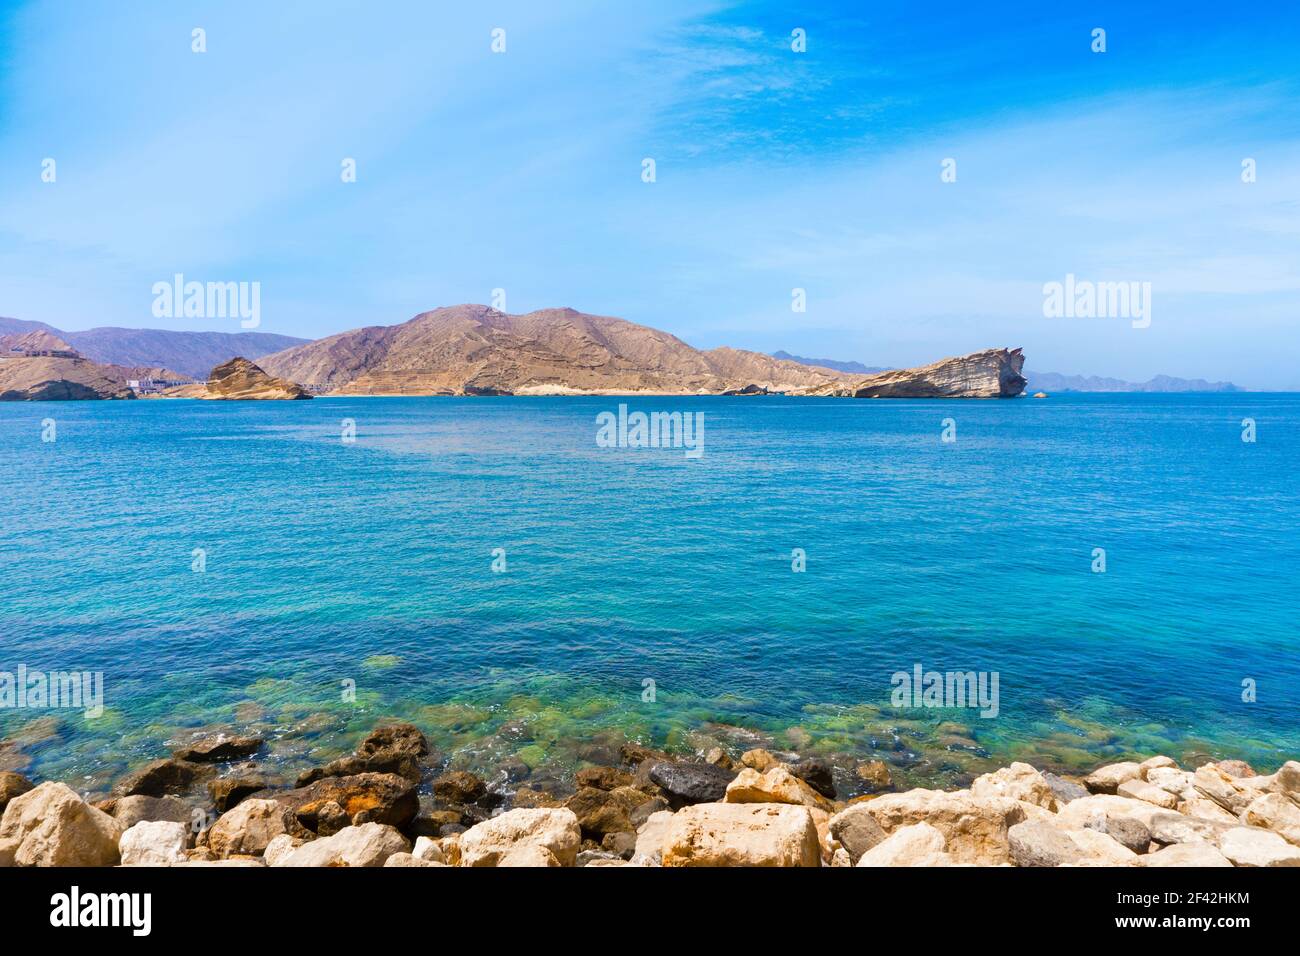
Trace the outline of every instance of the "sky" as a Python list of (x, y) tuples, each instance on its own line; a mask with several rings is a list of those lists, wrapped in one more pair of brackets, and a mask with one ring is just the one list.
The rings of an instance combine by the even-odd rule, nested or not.
[[(1276, 3), (733, 3), (716, 0), (515, 3), (82, 0), (78, 3), (0, 1), (0, 314), (74, 330), (103, 325), (241, 331), (237, 318), (155, 318), (153, 285), (181, 273), (188, 281), (259, 282), (262, 330), (313, 338), (365, 325), (398, 323), (433, 307), (503, 298), (506, 312), (566, 306), (661, 328), (702, 349), (723, 345), (901, 367), (995, 346), (1024, 347), (1028, 369), (1144, 380), (1159, 373), (1300, 391), (1300, 6)], [(1070, 275), (1083, 282), (1150, 283), (1150, 320), (1045, 316), (1044, 286)], [(344, 160), (355, 160), (356, 182), (343, 182)], [(1093, 52), (1095, 29), (1105, 30), (1105, 52)], [(504, 30), (504, 52), (493, 51), (493, 30)], [(204, 30), (205, 52), (194, 52), (194, 29)]]

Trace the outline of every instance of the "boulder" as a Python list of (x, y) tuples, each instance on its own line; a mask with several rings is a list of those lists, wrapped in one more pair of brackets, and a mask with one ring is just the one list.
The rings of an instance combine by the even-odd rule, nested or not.
[(1276, 833), (1255, 827), (1242, 826), (1228, 829), (1221, 834), (1218, 845), (1220, 851), (1233, 865), (1248, 867), (1300, 867), (1300, 849), (1289, 843)]
[(919, 823), (900, 828), (860, 857), (855, 866), (860, 867), (909, 867), (951, 865), (952, 859), (944, 852), (945, 839), (940, 831), (926, 823)]
[(1253, 798), (1253, 794), (1244, 793), (1234, 786), (1232, 777), (1223, 772), (1215, 764), (1206, 764), (1196, 770), (1193, 776), (1192, 783), (1195, 790), (1230, 813), (1236, 815), (1243, 811)]
[(172, 821), (143, 821), (134, 824), (123, 833), (119, 843), (121, 862), (122, 866), (169, 866), (186, 861), (186, 845), (188, 837), (188, 830), (185, 824)]
[(892, 786), (892, 775), (888, 766), (883, 760), (872, 760), (857, 764), (856, 775), (872, 792), (884, 790)]
[(142, 821), (164, 821), (180, 823), (190, 827), (194, 822), (198, 808), (175, 796), (153, 797), (140, 795), (117, 798), (113, 803), (111, 815), (127, 829)]
[(816, 757), (810, 757), (789, 765), (790, 771), (820, 795), (830, 800), (835, 800), (837, 793), (833, 778), (833, 768), (829, 761)]
[(1097, 769), (1084, 780), (1084, 785), (1093, 794), (1115, 794), (1119, 785), (1128, 780), (1140, 778), (1141, 768), (1139, 763), (1129, 761), (1104, 766)]
[(286, 833), (273, 837), (267, 844), (262, 856), (263, 860), (267, 866), (280, 866), (283, 860), (304, 843), (304, 840)]
[(1117, 791), (1117, 795), (1147, 802), (1161, 808), (1173, 810), (1179, 801), (1177, 796), (1165, 789), (1139, 779), (1132, 779), (1119, 784)]
[(611, 791), (617, 788), (631, 785), (634, 779), (632, 775), (612, 767), (592, 767), (579, 770), (575, 776), (575, 785), (580, 789), (586, 787), (607, 791)]
[(278, 801), (266, 799), (250, 798), (242, 802), (232, 810), (220, 817), (207, 833), (207, 845), (217, 858), (226, 858), (235, 855), (261, 855), (272, 839), (283, 834), (298, 837), (309, 836), (298, 823), (291, 809)]
[(0, 822), (0, 863), (7, 856), (18, 866), (112, 866), (119, 861), (118, 843), (125, 828), (110, 815), (89, 805), (74, 791), (62, 783), (46, 782), (11, 799)]
[(633, 860), (657, 865), (661, 864), (663, 843), (674, 815), (671, 811), (664, 810), (653, 813), (638, 829), (634, 851)]
[[(901, 793), (886, 794), (853, 806), (843, 813), (863, 812), (874, 818), (886, 835), (901, 827), (922, 822), (928, 823), (944, 834), (948, 852), (956, 862), (995, 865), (1009, 863), (1011, 859), (1007, 839), (1008, 828), (1026, 819), (1026, 812), (1016, 800), (1000, 797), (977, 797), (966, 791), (947, 792), (917, 789)], [(832, 821), (832, 834), (836, 830)]]
[(419, 810), (419, 799), (415, 784), (398, 775), (382, 773), (364, 773), (348, 776), (327, 777), (302, 787), (287, 791), (261, 790), (254, 796), (274, 800), (291, 809), (303, 826), (315, 833), (319, 824), (318, 816), (323, 809), (329, 812), (328, 803), (335, 803), (347, 814), (353, 824), (371, 822), (402, 828), (414, 820)]
[(1300, 847), (1300, 807), (1279, 793), (1268, 793), (1255, 798), (1242, 813), (1241, 818), (1246, 824), (1257, 827), (1261, 827), (1276, 833), (1291, 844)]
[(217, 811), (223, 813), (232, 809), (249, 796), (271, 788), (273, 784), (272, 780), (261, 774), (244, 774), (224, 777), (209, 781), (207, 788)]
[(756, 770), (761, 774), (775, 767), (782, 765), (780, 761), (768, 751), (757, 747), (743, 753), (740, 760), (742, 766)]
[(1088, 792), (1083, 786), (1076, 782), (1059, 776), (1053, 773), (1047, 772), (1042, 774), (1044, 780), (1052, 791), (1058, 808), (1074, 800), (1088, 796)]
[(169, 794), (180, 794), (188, 792), (216, 774), (216, 770), (213, 766), (172, 758), (152, 762), (127, 777), (114, 788), (114, 793), (120, 796), (141, 795), (159, 797)]
[(34, 784), (24, 776), (15, 772), (3, 771), (0, 775), (0, 817), (2, 817), (5, 809), (12, 799), (34, 789)]
[(382, 867), (394, 853), (410, 853), (411, 846), (396, 828), (372, 822), (347, 827), (332, 835), (307, 842), (279, 860), (277, 865), (284, 867)]
[(256, 736), (228, 736), (223, 734), (202, 739), (173, 751), (173, 758), (182, 761), (204, 763), (224, 762), (250, 756), (258, 751), (264, 743), (264, 738)]
[(970, 788), (971, 795), (978, 798), (993, 797), (1004, 797), (1037, 805), (1053, 812), (1058, 804), (1054, 792), (1041, 773), (1027, 763), (1014, 762), (1009, 766), (976, 778)]
[(584, 835), (598, 840), (607, 834), (634, 831), (623, 803), (611, 792), (591, 787), (584, 787), (566, 801), (565, 806), (575, 814)]
[(725, 789), (725, 803), (784, 803), (825, 809), (831, 805), (829, 801), (805, 781), (783, 766), (777, 766), (763, 773), (750, 768), (743, 768)]
[(1152, 818), (1157, 814), (1168, 812), (1148, 802), (1115, 795), (1096, 794), (1071, 802), (1060, 808), (1058, 812), (1059, 824), (1066, 829), (1082, 828), (1096, 817), (1132, 817), (1150, 827)]
[(511, 848), (501, 855), (496, 864), (497, 867), (560, 867), (560, 863), (550, 849), (539, 844), (526, 844)]
[(663, 790), (673, 808), (699, 803), (723, 801), (727, 787), (736, 776), (734, 771), (704, 763), (665, 762), (656, 763), (649, 771), (649, 779)]
[(1235, 825), (1235, 821), (1230, 823), (1185, 816), (1178, 813), (1160, 813), (1151, 818), (1150, 825), (1151, 839), (1163, 845), (1202, 842), (1216, 845), (1221, 834)]
[(1151, 770), (1155, 769), (1168, 768), (1177, 769), (1177, 763), (1172, 758), (1162, 755), (1158, 755), (1143, 761), (1139, 764), (1139, 777), (1143, 780), (1148, 780)]
[(528, 845), (542, 846), (549, 850), (562, 866), (574, 866), (581, 841), (581, 832), (576, 815), (569, 809), (522, 808), (511, 810), (478, 824), (460, 835), (461, 866), (496, 866), (502, 857), (511, 850)]
[(433, 781), (432, 788), (435, 797), (447, 803), (461, 805), (475, 802), (486, 794), (487, 788), (483, 780), (474, 774), (463, 771), (451, 771), (443, 774)]
[(1231, 867), (1232, 863), (1212, 845), (1201, 842), (1172, 844), (1138, 859), (1139, 865), (1149, 867)]
[(1198, 794), (1195, 798), (1180, 801), (1176, 808), (1179, 814), (1194, 818), (1229, 824), (1230, 825), (1238, 821), (1238, 817), (1213, 801), (1202, 797)]
[(295, 785), (300, 788), (329, 777), (349, 777), (368, 773), (393, 774), (418, 785), (423, 775), (421, 760), (430, 753), (427, 740), (418, 728), (408, 722), (378, 727), (370, 733), (352, 755), (334, 760), (322, 767), (314, 768), (299, 775)]
[(383, 863), (383, 867), (443, 867), (448, 864), (419, 858), (410, 853), (398, 852), (389, 856)]
[(667, 867), (706, 866), (819, 867), (822, 861), (821, 847), (812, 815), (806, 807), (778, 804), (742, 804), (722, 803), (690, 805), (672, 816), (662, 843), (662, 865)]
[(1140, 858), (1134, 851), (1120, 843), (1108, 834), (1091, 828), (1065, 830), (1065, 832), (1079, 849), (1082, 855), (1075, 861), (1075, 865), (1084, 866), (1127, 866), (1136, 864)]
[(439, 843), (427, 837), (417, 837), (411, 854), (420, 860), (445, 864), (447, 859)]
[(830, 834), (849, 854), (851, 863), (855, 865), (862, 855), (886, 839), (887, 835), (883, 828), (867, 810), (867, 803), (857, 803), (831, 817), (829, 823)]
[(1219, 761), (1216, 765), (1217, 769), (1223, 774), (1231, 778), (1247, 778), (1256, 776), (1256, 772), (1247, 762), (1240, 760), (1227, 760)]
[(1147, 824), (1131, 816), (1109, 815), (1111, 816), (1096, 816), (1084, 823), (1084, 829), (1103, 833), (1133, 853), (1142, 854), (1148, 852), (1152, 838), (1152, 831)]
[(1043, 820), (1026, 820), (1009, 828), (1007, 836), (1009, 850), (1012, 861), (1019, 867), (1052, 867), (1077, 863), (1083, 854), (1077, 843), (1059, 828)]

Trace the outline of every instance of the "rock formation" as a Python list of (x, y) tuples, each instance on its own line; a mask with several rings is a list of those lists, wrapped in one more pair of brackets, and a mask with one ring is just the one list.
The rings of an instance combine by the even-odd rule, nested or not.
[(202, 394), (193, 396), (218, 400), (286, 400), (311, 399), (311, 395), (299, 385), (291, 381), (270, 376), (258, 366), (243, 357), (236, 357), (212, 370)]
[(1021, 373), (1024, 362), (1022, 351), (1018, 349), (990, 349), (964, 356), (945, 359), (919, 368), (892, 370), (857, 379), (847, 383), (836, 383), (817, 390), (815, 394), (867, 398), (1001, 398), (1016, 397), (1024, 391), (1026, 380)]

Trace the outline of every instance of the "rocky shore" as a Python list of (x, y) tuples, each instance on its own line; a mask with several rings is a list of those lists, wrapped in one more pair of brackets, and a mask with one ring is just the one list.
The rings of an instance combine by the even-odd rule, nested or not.
[[(1082, 779), (1066, 778), (1018, 762), (975, 778), (968, 789), (865, 793), (841, 800), (835, 770), (826, 760), (752, 749), (735, 756), (718, 749), (688, 760), (630, 742), (621, 746), (617, 765), (583, 767), (561, 792), (512, 782), (508, 768), (490, 784), (472, 772), (437, 769), (424, 734), (412, 724), (390, 724), (374, 729), (353, 754), (303, 772), (294, 781), (279, 780), (256, 760), (266, 743), (261, 737), (221, 735), (197, 739), (121, 779), (111, 796), (89, 802), (64, 782), (34, 782), (13, 771), (0, 774), (0, 866), (1006, 866), (1300, 866), (1300, 762), (1290, 761), (1266, 776), (1240, 761), (1209, 762), (1186, 770), (1167, 757), (1103, 765)], [(889, 791), (888, 770), (864, 763), (854, 773), (869, 789)]]

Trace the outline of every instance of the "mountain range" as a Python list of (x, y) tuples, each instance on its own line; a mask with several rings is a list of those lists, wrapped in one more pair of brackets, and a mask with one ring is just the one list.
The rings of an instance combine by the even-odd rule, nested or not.
[(0, 317), (0, 336), (42, 331), (52, 334), (66, 342), (86, 359), (97, 363), (127, 367), (161, 367), (194, 379), (205, 379), (214, 367), (236, 356), (254, 359), (304, 343), (310, 340), (270, 333), (252, 332), (229, 333), (204, 331), (180, 331), (102, 327), (70, 332), (39, 322)]
[[(668, 333), (617, 318), (580, 313), (572, 309), (544, 309), (522, 315), (508, 315), (481, 305), (468, 304), (431, 310), (398, 325), (364, 327), (317, 340), (260, 332), (183, 331), (102, 327), (71, 333), (41, 322), (0, 317), (0, 338), (42, 333), (64, 341), (82, 361), (114, 367), (109, 376), (206, 379), (213, 368), (238, 357), (257, 361), (268, 374), (302, 384), (315, 393), (380, 394), (533, 394), (660, 392), (672, 393), (783, 392), (806, 394), (856, 394), (865, 377), (890, 394), (889, 379), (878, 378), (891, 369), (852, 361), (807, 358), (779, 350), (771, 355), (723, 347), (700, 351)], [(1142, 384), (1101, 377), (1027, 371), (1028, 390), (1118, 392), (1239, 391), (1232, 383), (1158, 376)], [(987, 370), (975, 363), (961, 373), (981, 375)], [(80, 376), (89, 372), (84, 365), (76, 367)]]
[[(1025, 390), (1032, 392), (1233, 392), (1245, 390), (1229, 382), (1210, 382), (1204, 379), (1186, 379), (1160, 374), (1145, 382), (1136, 383), (1108, 377), (1073, 375), (1050, 372), (1026, 371), (1025, 376), (1028, 382)], [(806, 358), (783, 351), (772, 352), (773, 357), (815, 367), (862, 375), (878, 374), (890, 369), (864, 366), (861, 362)]]

